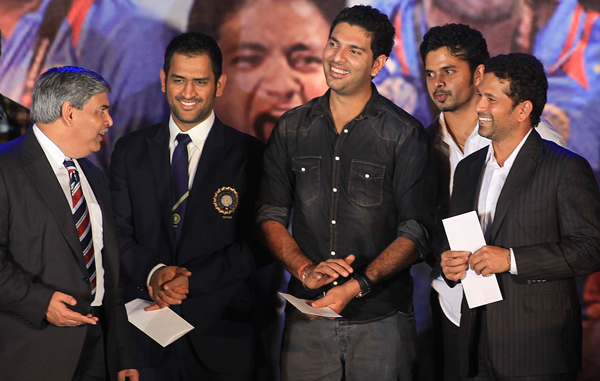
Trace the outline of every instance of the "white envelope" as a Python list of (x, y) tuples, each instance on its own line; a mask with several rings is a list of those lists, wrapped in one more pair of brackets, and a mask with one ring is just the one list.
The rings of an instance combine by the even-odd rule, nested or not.
[(280, 292), (278, 293), (303, 313), (313, 315), (325, 317), (330, 318), (337, 318), (342, 316), (333, 311), (330, 307), (315, 308), (310, 305), (311, 301), (304, 299), (297, 298), (291, 295), (284, 293)]
[[(472, 253), (486, 245), (485, 240), (478, 217), (475, 210), (467, 213), (442, 220), (451, 250), (456, 251), (468, 251)], [(461, 280), (469, 308), (473, 308), (503, 300), (501, 292), (495, 274), (492, 274), (486, 277), (482, 275), (477, 275), (470, 267), (466, 272), (466, 277)]]
[(165, 347), (172, 343), (194, 328), (192, 325), (169, 308), (164, 308), (153, 311), (145, 311), (145, 308), (156, 303), (138, 298), (129, 302), (125, 306), (127, 311), (128, 319), (132, 324), (145, 333), (161, 345)]

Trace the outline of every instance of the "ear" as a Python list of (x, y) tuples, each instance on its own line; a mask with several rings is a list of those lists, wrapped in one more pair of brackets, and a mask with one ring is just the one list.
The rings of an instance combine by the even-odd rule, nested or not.
[(517, 120), (521, 123), (528, 121), (533, 108), (532, 102), (528, 100), (527, 100), (517, 105), (518, 116)]
[(215, 93), (216, 97), (220, 97), (222, 94), (226, 84), (227, 78), (226, 74), (221, 74), (220, 78), (219, 79), (216, 84), (216, 91)]
[(62, 104), (61, 109), (61, 118), (65, 124), (66, 126), (70, 127), (74, 124), (75, 116), (75, 112), (76, 108), (73, 106), (71, 102), (67, 101)]
[(166, 74), (164, 71), (164, 69), (161, 69), (160, 72), (161, 86), (162, 92), (166, 93)]
[(480, 64), (475, 70), (473, 74), (474, 84), (477, 87), (482, 82), (485, 71), (485, 68), (483, 64)]
[(377, 76), (379, 72), (383, 69), (388, 58), (386, 55), (383, 54), (381, 55), (375, 59), (371, 70), (371, 77), (373, 77)]

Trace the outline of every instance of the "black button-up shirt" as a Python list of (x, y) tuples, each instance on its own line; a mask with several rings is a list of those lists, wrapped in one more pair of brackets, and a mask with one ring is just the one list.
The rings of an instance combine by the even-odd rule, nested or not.
[[(398, 237), (405, 237), (414, 242), (423, 256), (428, 251), (428, 232), (434, 221), (435, 176), (432, 155), (425, 130), (418, 121), (384, 97), (372, 86), (373, 94), (360, 115), (343, 127), (340, 135), (336, 133), (329, 105), (329, 93), (285, 113), (279, 120), (270, 138), (264, 158), (264, 173), (261, 191), (261, 207), (258, 218), (259, 224), (272, 219), (287, 226), (293, 209), (293, 235), (303, 253), (316, 263), (332, 258), (344, 258), (352, 253), (357, 257), (352, 266), (355, 271), (362, 271), (388, 246)], [(409, 266), (391, 278), (375, 285), (371, 292), (362, 298), (352, 300), (341, 313), (343, 322), (361, 322), (383, 318), (399, 310), (406, 312), (412, 310), (412, 279)], [(315, 299), (335, 285), (344, 283), (348, 279), (342, 278), (317, 290), (305, 290), (299, 280), (292, 276), (288, 292), (300, 298)]]

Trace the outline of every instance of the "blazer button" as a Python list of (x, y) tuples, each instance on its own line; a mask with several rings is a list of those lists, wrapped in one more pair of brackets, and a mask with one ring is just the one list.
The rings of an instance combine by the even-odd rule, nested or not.
[(91, 283), (90, 282), (89, 278), (85, 277), (86, 278), (82, 278), (83, 282), (87, 284)]

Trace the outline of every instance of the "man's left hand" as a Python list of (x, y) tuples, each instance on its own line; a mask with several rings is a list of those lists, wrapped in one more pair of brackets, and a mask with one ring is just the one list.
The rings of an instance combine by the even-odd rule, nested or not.
[(331, 308), (335, 313), (340, 313), (350, 301), (360, 293), (360, 285), (355, 279), (351, 279), (342, 285), (331, 288), (324, 297), (313, 302), (311, 306), (315, 308), (321, 308), (327, 306)]
[(482, 274), (483, 276), (487, 276), (491, 274), (507, 272), (510, 270), (510, 250), (504, 248), (493, 246), (488, 246), (486, 245), (473, 253), (469, 258), (469, 264), (471, 269), (474, 270), (477, 275)]
[(138, 370), (134, 369), (125, 369), (118, 372), (118, 381), (126, 381), (128, 377), (130, 381), (139, 381), (139, 375)]

